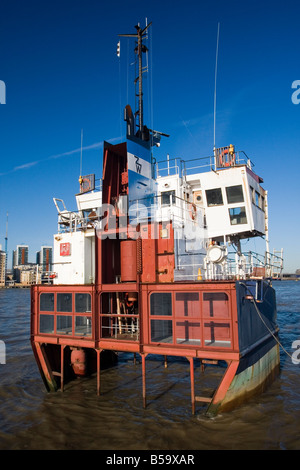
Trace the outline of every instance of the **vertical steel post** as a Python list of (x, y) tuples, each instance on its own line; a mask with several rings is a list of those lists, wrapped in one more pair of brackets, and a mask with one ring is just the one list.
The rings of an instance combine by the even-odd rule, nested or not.
[(143, 407), (145, 410), (146, 406), (146, 366), (145, 362), (146, 356), (145, 354), (141, 354), (142, 362), (142, 378), (143, 396)]
[(61, 390), (63, 393), (64, 389), (64, 353), (65, 345), (61, 345)]
[(102, 350), (103, 349), (96, 349), (97, 357), (97, 394), (99, 397), (100, 393), (100, 357)]
[(194, 361), (193, 357), (189, 357), (188, 359), (190, 363), (190, 372), (191, 390), (191, 395), (192, 413), (194, 416), (195, 412), (195, 396), (194, 377)]

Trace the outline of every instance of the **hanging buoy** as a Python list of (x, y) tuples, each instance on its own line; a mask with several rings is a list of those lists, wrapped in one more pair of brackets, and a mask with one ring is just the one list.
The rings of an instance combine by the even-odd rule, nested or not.
[(78, 376), (84, 376), (86, 375), (87, 367), (87, 361), (86, 352), (84, 349), (80, 348), (73, 348), (71, 354), (71, 365), (75, 374)]
[(197, 212), (196, 205), (193, 203), (192, 202), (189, 206), (189, 210), (190, 216), (192, 220), (195, 220)]

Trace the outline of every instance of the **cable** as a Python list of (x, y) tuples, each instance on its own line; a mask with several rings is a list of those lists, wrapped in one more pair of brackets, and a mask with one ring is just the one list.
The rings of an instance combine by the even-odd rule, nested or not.
[(262, 322), (265, 326), (269, 332), (273, 337), (275, 340), (287, 355), (292, 359), (293, 359), (290, 353), (286, 350), (278, 339), (269, 328), (262, 317), (260, 312), (256, 304), (255, 298), (252, 293), (248, 287), (245, 283), (240, 282), (240, 285), (243, 285), (250, 294), (253, 300), (254, 305), (257, 313)]

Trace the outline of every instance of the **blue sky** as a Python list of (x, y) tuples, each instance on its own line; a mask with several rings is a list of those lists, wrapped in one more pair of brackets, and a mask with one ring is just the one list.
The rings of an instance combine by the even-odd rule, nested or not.
[(244, 150), (255, 164), (255, 171), (264, 178), (264, 187), (269, 190), (270, 248), (284, 249), (286, 272), (300, 268), (299, 236), (300, 232), (299, 198), (300, 153), (299, 149), (300, 105), (292, 104), (292, 82), (300, 79), (299, 45), (300, 41), (300, 1), (190, 1), (134, 1), (64, 0), (58, 1), (2, 0), (0, 8), (0, 79), (6, 83), (6, 105), (0, 105), (0, 242), (4, 249), (6, 211), (9, 215), (8, 239), (9, 265), (12, 251), (18, 243), (29, 244), (29, 261), (35, 261), (35, 252), (44, 244), (52, 244), (53, 234), (56, 230), (57, 215), (52, 197), (63, 198), (69, 210), (75, 209), (75, 195), (79, 189), (81, 128), (83, 131), (83, 174), (96, 173), (96, 178), (102, 175), (102, 141), (120, 142), (125, 135), (123, 109), (128, 102), (134, 107), (133, 84), (133, 40), (121, 38), (121, 59), (116, 56), (117, 35), (135, 32), (134, 26), (139, 22), (144, 26), (146, 17), (152, 23), (149, 34), (149, 59), (150, 71), (145, 78), (145, 121), (148, 126), (169, 134), (155, 154), (157, 160), (165, 158), (168, 152), (171, 157), (194, 158), (213, 154), (213, 101), (217, 26), (220, 22), (217, 88), (216, 146), (235, 145), (237, 149)]

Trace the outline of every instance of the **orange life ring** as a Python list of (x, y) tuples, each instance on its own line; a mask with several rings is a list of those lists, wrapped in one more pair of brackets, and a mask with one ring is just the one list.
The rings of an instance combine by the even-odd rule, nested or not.
[(189, 213), (192, 220), (195, 220), (197, 213), (196, 205), (193, 203), (192, 202), (189, 206)]
[(225, 155), (228, 153), (228, 149), (226, 149), (222, 151), (219, 156), (219, 166), (223, 167), (225, 163), (224, 160)]
[(230, 154), (231, 156), (229, 161), (225, 161), (224, 156), (230, 152), (228, 151), (230, 150), (226, 149), (222, 151), (219, 156), (219, 166), (224, 167), (234, 166), (235, 162), (235, 157), (236, 159), (235, 153)]

